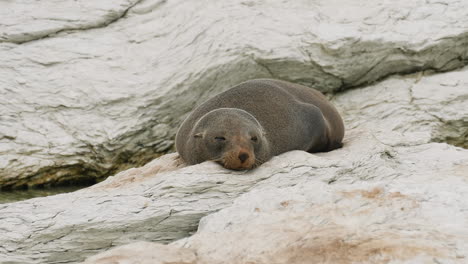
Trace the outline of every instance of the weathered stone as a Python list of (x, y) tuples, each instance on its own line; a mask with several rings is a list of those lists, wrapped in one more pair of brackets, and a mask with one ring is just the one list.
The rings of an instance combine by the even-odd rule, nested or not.
[(125, 244), (140, 239), (151, 241), (168, 242), (185, 237), (196, 230), (201, 217), (230, 205), (232, 200), (268, 175), (240, 172), (234, 173), (224, 170), (217, 164), (206, 163), (198, 166), (171, 171), (181, 166), (176, 153), (162, 157), (141, 168), (125, 171), (95, 186), (72, 193), (33, 199), (10, 204), (0, 204), (0, 229), (7, 234), (0, 237), (0, 259), (9, 263), (39, 263), (76, 262), (91, 254), (101, 251), (115, 245)]
[[(202, 219), (197, 233), (189, 238), (178, 241), (168, 246), (168, 255), (181, 255), (189, 250), (197, 256), (197, 264), (215, 263), (390, 263), (466, 263), (468, 256), (467, 238), (468, 203), (465, 198), (468, 194), (468, 151), (444, 144), (434, 143), (416, 146), (392, 147), (382, 144), (372, 137), (362, 140), (362, 132), (344, 148), (318, 157), (298, 151), (284, 154), (271, 161), (287, 169), (259, 183), (249, 192), (237, 198), (231, 206)], [(121, 252), (120, 248), (90, 258), (84, 263), (139, 263), (141, 254), (147, 254), (146, 261), (155, 258), (164, 258), (166, 254), (157, 243), (140, 248), (136, 244), (128, 246), (136, 250), (127, 254)], [(174, 252), (174, 246), (180, 246), (178, 254)], [(114, 257), (112, 262), (105, 259), (110, 256)], [(180, 261), (188, 262), (192, 258), (186, 258)], [(355, 159), (349, 157), (360, 156)]]
[[(465, 263), (467, 258), (468, 221), (468, 150), (444, 143), (431, 142), (441, 140), (444, 126), (464, 123), (468, 114), (467, 99), (468, 68), (442, 74), (419, 74), (392, 77), (370, 87), (351, 90), (335, 96), (332, 100), (342, 112), (348, 129), (343, 148), (332, 152), (312, 154), (299, 151), (290, 152), (274, 158), (253, 171), (243, 172), (229, 171), (210, 161), (185, 168), (176, 154), (166, 155), (140, 168), (128, 170), (90, 188), (72, 193), (0, 205), (0, 229), (5, 235), (0, 236), (0, 259), (8, 263), (50, 263), (83, 261), (86, 257), (109, 248), (140, 240), (166, 243), (196, 234), (171, 245), (167, 253), (189, 263), (193, 260), (191, 252), (197, 255), (196, 263), (272, 263), (275, 258), (277, 263), (325, 262), (344, 263), (355, 262), (370, 263), (409, 263), (434, 259), (442, 263)], [(89, 259), (88, 263), (136, 263), (150, 259), (163, 251), (160, 244), (152, 254), (151, 244), (129, 246), (128, 254), (111, 252)], [(466, 134), (466, 126), (457, 126), (457, 137)], [(179, 252), (174, 247), (188, 248)], [(114, 262), (106, 262), (111, 255)]]
[[(363, 128), (368, 131), (372, 131), (373, 135), (382, 142), (391, 146), (410, 145), (432, 142), (444, 142), (465, 148), (468, 141), (468, 109), (466, 105), (468, 98), (468, 68), (459, 70), (443, 74), (434, 74), (429, 72), (390, 78), (375, 86), (379, 88), (359, 89), (348, 91), (336, 97), (336, 102), (341, 108), (348, 128)], [(372, 100), (368, 98), (377, 98)]]
[(146, 242), (139, 242), (128, 245), (119, 247), (99, 255), (100, 256), (92, 257), (87, 261), (98, 264), (113, 263), (113, 264), (120, 263), (156, 264), (198, 264), (196, 255), (190, 250), (177, 247), (166, 246), (154, 243)]
[[(291, 173), (299, 178), (293, 180), (278, 174), (259, 184), (250, 192), (235, 200), (232, 206), (203, 219), (197, 234), (175, 244), (194, 251), (203, 263), (390, 263), (466, 263), (468, 256), (467, 202), (465, 198), (468, 194), (467, 184), (468, 166), (467, 151), (441, 144), (430, 144), (421, 146), (393, 148), (394, 156), (386, 155), (384, 146), (380, 155), (366, 164), (350, 167), (343, 176), (337, 179), (325, 170), (299, 167), (295, 170), (303, 170), (303, 174)], [(372, 164), (380, 164), (378, 170), (371, 174), (376, 168)], [(336, 175), (342, 173), (345, 168), (341, 168)]]
[[(333, 92), (375, 81), (391, 74), (425, 70), (448, 71), (466, 64), (468, 56), (468, 2), (444, 0), (432, 1), (421, 0), (411, 1), (298, 1), (291, 3), (272, 1), (194, 1), (128, 0), (91, 2), (66, 0), (29, 3), (18, 1), (0, 2), (0, 114), (0, 187), (5, 188), (36, 185), (50, 185), (76, 181), (91, 182), (126, 168), (144, 164), (172, 147), (174, 134), (178, 125), (193, 106), (216, 93), (244, 80), (259, 77), (280, 78), (316, 87), (324, 92)], [(438, 139), (464, 145), (456, 138), (466, 123), (458, 121), (439, 133)]]
[(17, 1), (5, 1), (0, 3), (0, 43), (15, 43), (20, 44), (44, 38), (63, 31), (76, 30), (84, 30), (104, 27), (124, 16), (128, 10), (141, 1), (135, 0), (103, 1), (95, 2), (81, 0), (69, 1), (51, 0), (53, 1), (38, 1), (33, 4), (28, 1), (21, 0)]

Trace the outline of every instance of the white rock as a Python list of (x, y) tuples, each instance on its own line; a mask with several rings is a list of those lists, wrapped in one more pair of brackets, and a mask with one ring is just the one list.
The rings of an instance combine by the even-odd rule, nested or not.
[[(348, 263), (424, 263), (430, 261), (445, 263), (465, 263), (467, 258), (468, 223), (468, 150), (443, 143), (430, 142), (445, 124), (433, 115), (459, 111), (448, 119), (450, 125), (468, 116), (466, 91), (464, 83), (468, 80), (467, 68), (459, 71), (434, 75), (393, 77), (370, 87), (352, 90), (338, 95), (333, 99), (342, 111), (348, 127), (344, 148), (326, 153), (310, 154), (300, 151), (293, 151), (274, 158), (253, 171), (245, 172), (227, 171), (211, 161), (185, 168), (176, 154), (166, 155), (140, 168), (130, 169), (90, 188), (72, 193), (0, 205), (0, 228), (6, 235), (0, 237), (0, 259), (6, 262), (37, 263), (77, 262), (111, 247), (141, 240), (163, 243), (174, 241), (165, 251), (162, 245), (141, 244), (131, 245), (92, 257), (86, 263), (141, 263), (153, 259), (176, 259), (182, 263), (192, 263), (195, 253), (197, 263)], [(423, 87), (435, 87), (439, 84), (438, 96), (431, 96), (431, 90), (425, 92)], [(447, 79), (459, 84), (448, 90), (442, 85)], [(433, 100), (431, 108), (426, 110), (424, 97)], [(466, 126), (457, 129), (466, 131)]]
[(104, 1), (94, 2), (81, 0), (69, 1), (62, 1), (58, 0), (48, 1), (38, 1), (33, 4), (30, 1), (20, 0), (18, 1), (4, 1), (0, 3), (0, 42), (23, 43), (43, 38), (62, 31), (69, 30), (83, 30), (95, 28), (104, 27), (125, 15), (128, 9), (140, 1), (134, 0)]
[[(92, 179), (111, 174), (117, 170), (147, 162), (172, 146), (172, 138), (179, 123), (194, 106), (214, 94), (244, 80), (259, 77), (271, 77), (289, 80), (316, 87), (323, 91), (336, 91), (374, 81), (394, 73), (409, 72), (430, 69), (448, 71), (466, 64), (468, 53), (468, 2), (447, 0), (349, 1), (341, 0), (280, 2), (271, 0), (259, 1), (172, 1), (150, 0), (89, 1), (55, 0), (31, 4), (26, 1), (4, 1), (0, 3), (0, 114), (0, 186), (44, 185), (73, 179), (77, 177)], [(446, 131), (453, 138), (465, 124), (458, 121), (457, 127)], [(416, 137), (435, 138), (423, 131)], [(440, 118), (453, 115), (444, 112)], [(450, 86), (456, 82), (443, 82)], [(429, 121), (433, 115), (423, 117)]]
[[(136, 244), (127, 245), (136, 251), (123, 254), (120, 247), (88, 259), (85, 263), (140, 263), (140, 255), (146, 255), (145, 261), (162, 258), (176, 254), (182, 263), (192, 263), (192, 255), (197, 255), (197, 264), (212, 263), (437, 263), (465, 263), (468, 256), (468, 228), (466, 224), (468, 220), (468, 183), (466, 179), (468, 172), (468, 151), (444, 144), (435, 143), (409, 147), (393, 147), (394, 156), (390, 156), (388, 148), (373, 139), (361, 142), (349, 142), (344, 149), (328, 153), (327, 159), (337, 160), (346, 154), (346, 149), (365, 148), (366, 143), (375, 146), (374, 153), (367, 150), (363, 156), (351, 160), (350, 167), (333, 165), (319, 167), (316, 163), (323, 164), (323, 158), (299, 152), (291, 152), (280, 156), (266, 165), (289, 161), (288, 172), (280, 172), (255, 185), (253, 189), (236, 199), (232, 205), (202, 219), (197, 233), (189, 238), (178, 241), (167, 246), (168, 254), (161, 250), (161, 245), (157, 244), (140, 247)], [(192, 252), (188, 257), (182, 257), (188, 250)], [(180, 247), (180, 251), (173, 252), (175, 246)], [(353, 150), (357, 157), (362, 154)], [(112, 261), (107, 260), (112, 255)]]
[[(102, 254), (96, 257), (91, 257), (88, 261), (95, 263), (128, 263), (151, 264), (166, 264), (170, 263), (185, 264), (196, 264), (197, 256), (190, 250), (186, 250), (175, 247), (168, 246), (147, 242), (139, 242), (132, 244), (119, 247)], [(130, 256), (127, 258), (124, 256)]]
[[(197, 234), (175, 244), (193, 250), (202, 261), (198, 263), (389, 263), (424, 263), (434, 261), (442, 263), (465, 263), (468, 252), (466, 241), (468, 241), (467, 214), (468, 203), (464, 197), (468, 196), (466, 177), (468, 173), (467, 152), (444, 145), (433, 144), (425, 146), (397, 148), (397, 157), (386, 157), (382, 155), (381, 159), (388, 158), (386, 162), (380, 160), (380, 166), (388, 166), (374, 173), (372, 179), (362, 179), (362, 173), (374, 170), (369, 163), (350, 169), (345, 176), (328, 185), (318, 175), (332, 175), (322, 171), (311, 172), (296, 179), (297, 184), (291, 187), (285, 187), (282, 175), (276, 175), (258, 185), (255, 189), (235, 200), (232, 206), (203, 219)], [(438, 155), (444, 155), (443, 160)]]

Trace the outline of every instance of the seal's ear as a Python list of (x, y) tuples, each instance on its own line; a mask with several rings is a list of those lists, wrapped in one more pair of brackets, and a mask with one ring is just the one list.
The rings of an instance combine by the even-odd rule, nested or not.
[(203, 133), (199, 132), (201, 133), (196, 133), (194, 136), (194, 138), (203, 138)]

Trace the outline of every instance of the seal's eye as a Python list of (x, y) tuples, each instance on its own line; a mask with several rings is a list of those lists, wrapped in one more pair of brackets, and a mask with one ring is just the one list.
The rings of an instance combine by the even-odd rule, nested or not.
[(214, 140), (219, 141), (225, 141), (226, 140), (225, 137), (218, 136), (214, 138), (216, 139)]
[(253, 136), (252, 138), (251, 136), (251, 139), (253, 142), (257, 142), (258, 140), (257, 136)]

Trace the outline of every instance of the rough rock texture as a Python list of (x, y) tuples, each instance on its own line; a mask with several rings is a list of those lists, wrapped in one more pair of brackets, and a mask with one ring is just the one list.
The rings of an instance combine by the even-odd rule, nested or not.
[(423, 73), (392, 77), (370, 87), (351, 90), (335, 96), (333, 101), (341, 111), (348, 128), (343, 148), (332, 152), (313, 154), (295, 151), (278, 156), (253, 171), (243, 172), (227, 171), (211, 161), (185, 168), (176, 154), (166, 155), (142, 167), (125, 171), (93, 187), (72, 193), (0, 205), (0, 229), (5, 235), (0, 236), (0, 259), (6, 263), (72, 263), (82, 261), (88, 256), (112, 247), (140, 240), (164, 243), (176, 241), (168, 246), (144, 243), (130, 245), (89, 258), (86, 263), (159, 263), (151, 261), (185, 263), (462, 263), (468, 261), (468, 200), (468, 150), (445, 143), (431, 142), (453, 138), (466, 143), (468, 108), (468, 67), (457, 71), (440, 74)]
[(125, 246), (119, 247), (89, 260), (91, 263), (127, 263), (150, 264), (197, 264), (197, 258), (193, 251), (181, 249), (178, 247), (168, 246), (147, 242), (138, 242)]
[[(237, 83), (255, 77), (270, 77), (284, 79), (314, 86), (326, 92), (334, 92), (380, 79), (391, 74), (413, 72), (429, 69), (447, 71), (466, 65), (468, 56), (468, 1), (437, 0), (359, 1), (333, 0), (281, 2), (275, 1), (215, 1), (152, 0), (86, 1), (56, 1), (29, 3), (22, 1), (1, 1), (0, 6), (0, 161), (0, 188), (12, 188), (28, 185), (50, 185), (73, 181), (91, 181), (129, 167), (143, 164), (171, 148), (175, 130), (187, 112), (204, 99)], [(464, 121), (457, 120), (445, 131), (440, 131), (439, 140), (455, 139)], [(422, 109), (430, 112), (431, 107), (421, 101)], [(414, 94), (414, 101), (425, 100)]]
[(60, 0), (44, 1), (38, 1), (33, 4), (29, 1), (21, 0), (17, 1), (2, 1), (0, 4), (0, 43), (12, 43), (21, 44), (47, 37), (60, 32), (70, 30), (83, 30), (104, 27), (113, 22), (126, 15), (127, 11), (140, 1), (134, 0), (102, 1), (96, 2), (83, 0), (65, 1)]

